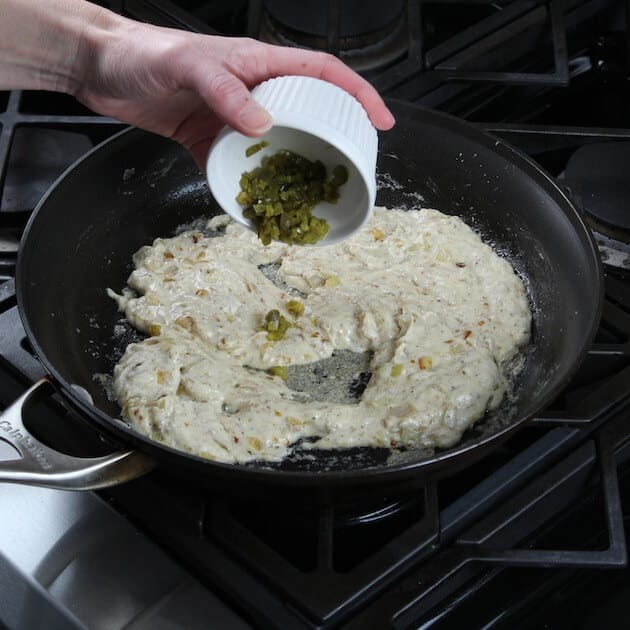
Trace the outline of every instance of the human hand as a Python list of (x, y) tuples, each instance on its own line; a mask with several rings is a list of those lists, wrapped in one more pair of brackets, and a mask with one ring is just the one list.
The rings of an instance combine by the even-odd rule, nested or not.
[(249, 136), (263, 135), (272, 125), (271, 117), (251, 98), (249, 90), (266, 79), (282, 75), (296, 74), (320, 78), (335, 84), (352, 94), (362, 103), (375, 127), (385, 131), (393, 126), (395, 120), (374, 88), (339, 60), (329, 54), (269, 45), (250, 39), (207, 36), (142, 24), (121, 18), (114, 28), (86, 36), (81, 45), (79, 76), (74, 93), (77, 99), (94, 111), (173, 139), (185, 146), (192, 154), (199, 165), (203, 166), (211, 143), (224, 123)]

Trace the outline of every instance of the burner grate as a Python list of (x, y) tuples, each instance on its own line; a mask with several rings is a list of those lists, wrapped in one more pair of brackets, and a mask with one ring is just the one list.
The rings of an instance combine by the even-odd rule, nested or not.
[(15, 268), (19, 239), (28, 218), (41, 197), (63, 171), (88, 150), (122, 128), (122, 124), (114, 120), (96, 115), (83, 108), (71, 97), (38, 92), (13, 91), (0, 94), (0, 281), (5, 281), (15, 276)]

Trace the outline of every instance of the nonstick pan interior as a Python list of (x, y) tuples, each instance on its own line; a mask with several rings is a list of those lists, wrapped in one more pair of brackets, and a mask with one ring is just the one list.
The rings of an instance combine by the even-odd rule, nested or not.
[[(514, 399), (476, 425), (456, 447), (434, 454), (413, 451), (391, 458), (385, 449), (359, 449), (289, 458), (280, 468), (299, 472), (292, 479), (307, 479), (306, 473), (316, 470), (335, 478), (336, 471), (387, 471), (434, 468), (479, 455), (474, 452), (537, 412), (563, 389), (591, 341), (599, 319), (601, 304), (600, 265), (591, 235), (560, 190), (531, 163), (508, 146), (453, 118), (407, 105), (391, 103), (398, 122), (395, 130), (381, 135), (378, 166), (378, 204), (393, 207), (432, 207), (461, 217), (511, 260), (526, 280), (535, 312), (532, 341)], [(48, 369), (67, 389), (68, 396), (105, 430), (173, 464), (183, 460), (203, 471), (252, 468), (273, 475), (277, 472), (267, 465), (227, 466), (180, 454), (140, 436), (117, 420), (119, 409), (94, 375), (109, 373), (134, 334), (122, 324), (114, 302), (105, 293), (107, 286), (119, 291), (132, 269), (131, 254), (155, 238), (172, 235), (181, 224), (218, 212), (202, 177), (184, 150), (174, 143), (134, 129), (117, 136), (84, 158), (56, 184), (39, 206), (28, 227), (21, 247), (17, 281), (19, 306), (31, 342)], [(91, 394), (95, 407), (88, 406), (69, 385), (78, 384)]]

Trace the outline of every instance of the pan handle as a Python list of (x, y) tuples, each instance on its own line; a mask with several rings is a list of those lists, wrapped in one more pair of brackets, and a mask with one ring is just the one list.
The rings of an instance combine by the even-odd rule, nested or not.
[(0, 439), (10, 444), (22, 458), (6, 461), (0, 461), (0, 482), (6, 482), (68, 490), (92, 490), (119, 484), (136, 478), (150, 471), (156, 465), (149, 457), (137, 451), (130, 450), (126, 451), (120, 450), (105, 456), (93, 458), (82, 458), (63, 454), (42, 443), (27, 430), (23, 422), (23, 411), (29, 401), (42, 394), (44, 390), (54, 389), (50, 380), (45, 377), (36, 383), (8, 408), (0, 417)]

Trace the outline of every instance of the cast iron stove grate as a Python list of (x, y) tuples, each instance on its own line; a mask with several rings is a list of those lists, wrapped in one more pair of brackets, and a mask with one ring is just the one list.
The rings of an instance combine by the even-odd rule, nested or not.
[(21, 233), (31, 212), (42, 196), (64, 170), (91, 148), (123, 127), (119, 122), (89, 112), (69, 97), (38, 92), (13, 91), (0, 94), (0, 280), (6, 280), (15, 276), (15, 261)]

